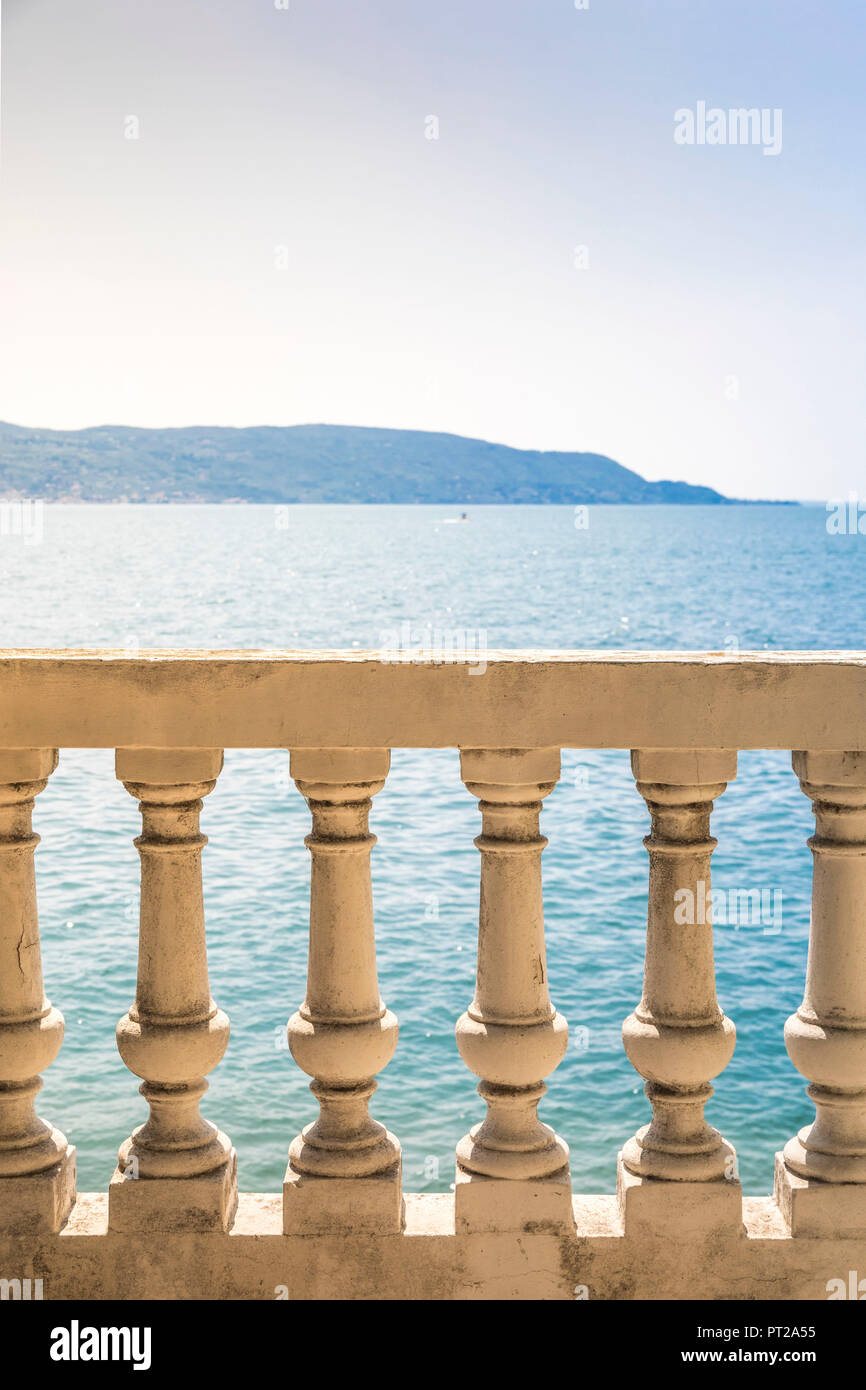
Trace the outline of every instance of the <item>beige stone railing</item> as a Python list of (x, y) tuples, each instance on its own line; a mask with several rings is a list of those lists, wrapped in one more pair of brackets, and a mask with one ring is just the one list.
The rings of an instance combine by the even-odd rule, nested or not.
[[(866, 654), (705, 655), (491, 653), (482, 672), (465, 662), (392, 664), (368, 653), (7, 652), (0, 655), (0, 1278), (41, 1279), (47, 1297), (826, 1297), (826, 1281), (866, 1267)], [(479, 1080), (486, 1113), (457, 1146), (453, 1196), (403, 1194), (399, 1140), (370, 1115), (375, 1079), (397, 1047), (397, 1020), (380, 998), (376, 967), (368, 821), (372, 797), (385, 786), (392, 747), (459, 747), (463, 782), (480, 803), (480, 913), (476, 994), (456, 1026), (460, 1055)], [(307, 995), (287, 1025), (293, 1057), (310, 1078), (319, 1113), (291, 1143), (282, 1196), (237, 1194), (237, 1159), (230, 1139), (200, 1114), (199, 1103), (228, 1043), (229, 1023), (209, 994), (201, 879), (200, 806), (219, 778), (224, 747), (290, 749), (290, 772), (312, 811), (310, 938)], [(650, 812), (647, 946), (643, 996), (622, 1028), (627, 1055), (646, 1083), (652, 1118), (621, 1150), (615, 1196), (572, 1196), (567, 1144), (538, 1118), (537, 1107), (567, 1045), (567, 1025), (552, 1003), (544, 947), (539, 812), (559, 779), (561, 747), (632, 749), (633, 776)], [(733, 1148), (703, 1117), (713, 1081), (732, 1057), (736, 1032), (716, 1001), (711, 924), (675, 921), (674, 894), (710, 882), (712, 805), (735, 775), (739, 748), (793, 749), (794, 769), (815, 810), (813, 904), (805, 1000), (784, 1031), (791, 1060), (807, 1079), (817, 1117), (777, 1155), (775, 1197), (743, 1199)], [(41, 1074), (60, 1050), (64, 1021), (43, 994), (30, 814), (64, 747), (114, 747), (117, 775), (141, 807), (141, 912), (136, 999), (117, 1027), (118, 1048), (150, 1106), (149, 1120), (122, 1143), (108, 1194), (76, 1195), (74, 1148), (34, 1110)]]

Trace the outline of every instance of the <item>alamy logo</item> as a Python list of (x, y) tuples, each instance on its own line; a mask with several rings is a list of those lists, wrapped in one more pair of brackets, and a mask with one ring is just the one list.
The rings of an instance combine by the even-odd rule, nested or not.
[(80, 1327), (78, 1320), (73, 1319), (68, 1327), (58, 1326), (51, 1330), (50, 1358), (56, 1361), (132, 1361), (134, 1370), (148, 1370), (151, 1365), (151, 1329), (147, 1327), (100, 1327), (90, 1326)]
[(33, 1279), (29, 1278), (0, 1278), (0, 1301), (43, 1301), (43, 1278), (37, 1278)]
[(13, 498), (13, 499), (0, 498), (0, 536), (9, 536), (22, 537), (24, 544), (40, 544), (43, 538), (44, 528), (44, 502), (40, 499)]
[(827, 514), (826, 529), (829, 535), (866, 535), (866, 502), (859, 501), (857, 492), (850, 492), (847, 502), (833, 498), (826, 503)]
[(705, 924), (754, 927), (762, 926), (765, 934), (776, 934), (781, 930), (782, 916), (782, 894), (780, 889), (758, 888), (709, 889), (705, 881), (697, 880), (696, 889), (680, 888), (674, 892), (674, 922), (679, 925)]
[(438, 665), (450, 663), (466, 664), (470, 675), (484, 674), (487, 668), (487, 638), (485, 629), (440, 629), (432, 627), (416, 628), (405, 620), (399, 629), (383, 630), (380, 634), (379, 660), (385, 664), (423, 664)]
[(828, 1280), (825, 1286), (828, 1296), (828, 1301), (843, 1300), (862, 1301), (866, 1300), (866, 1279), (860, 1279), (856, 1270), (849, 1270), (847, 1281), (839, 1277)]
[(730, 108), (708, 107), (706, 101), (698, 100), (695, 109), (680, 108), (674, 112), (674, 142), (681, 145), (760, 145), (764, 155), (778, 155), (782, 149), (782, 108)]

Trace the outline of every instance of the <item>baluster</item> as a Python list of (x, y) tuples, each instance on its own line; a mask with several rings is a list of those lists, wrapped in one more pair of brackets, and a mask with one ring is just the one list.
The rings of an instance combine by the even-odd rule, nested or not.
[(40, 837), (30, 829), (35, 796), (43, 790), (59, 759), (55, 749), (0, 749), (0, 1232), (34, 1234), (58, 1232), (75, 1202), (75, 1152), (63, 1134), (36, 1115), (34, 1101), (43, 1084), (39, 1074), (58, 1056), (64, 1033), (63, 1015), (48, 1001), (43, 988), (33, 853)]
[(742, 1199), (734, 1149), (704, 1118), (704, 1106), (713, 1093), (711, 1082), (728, 1064), (735, 1047), (735, 1025), (721, 1012), (716, 995), (713, 949), (710, 859), (717, 842), (709, 835), (712, 805), (737, 774), (736, 750), (682, 750), (652, 749), (632, 751), (632, 770), (651, 815), (651, 834), (644, 840), (649, 856), (648, 918), (643, 995), (637, 1009), (623, 1024), (624, 1048), (634, 1068), (646, 1079), (645, 1092), (652, 1104), (652, 1120), (625, 1145), (618, 1160), (618, 1194), (627, 1228), (646, 1223), (678, 1235), (705, 1234), (723, 1228), (741, 1229)]
[(221, 749), (121, 749), (116, 752), (116, 775), (141, 806), (143, 833), (135, 842), (142, 861), (138, 972), (135, 1002), (117, 1026), (117, 1047), (126, 1066), (144, 1081), (139, 1090), (150, 1106), (149, 1119), (122, 1144), (109, 1191), (109, 1225), (118, 1230), (229, 1229), (237, 1202), (237, 1162), (230, 1140), (199, 1114), (199, 1103), (209, 1084), (204, 1078), (221, 1060), (229, 1037), (229, 1020), (211, 998), (208, 975), (200, 856), (207, 839), (198, 829), (203, 797), (213, 790), (224, 760)]
[(284, 1185), (284, 1227), (287, 1233), (308, 1234), (338, 1230), (384, 1233), (402, 1230), (401, 1150), (397, 1139), (370, 1116), (368, 1106), (376, 1087), (375, 1075), (391, 1060), (397, 1043), (398, 1023), (380, 996), (376, 965), (370, 858), (376, 839), (367, 828), (372, 796), (383, 788), (390, 765), (389, 749), (292, 749), (289, 770), (312, 813), (312, 833), (304, 840), (311, 853), (310, 922), (306, 999), (288, 1023), (289, 1046), (300, 1068), (313, 1078), (310, 1088), (320, 1105), (319, 1117), (291, 1143)]
[(461, 750), (461, 776), (469, 791), (480, 800), (483, 833), (474, 840), (482, 855), (476, 988), (472, 1003), (456, 1025), (457, 1044), (465, 1064), (482, 1079), (477, 1091), (487, 1104), (486, 1118), (458, 1143), (454, 1214), (458, 1231), (502, 1229), (540, 1222), (572, 1222), (568, 1145), (537, 1116), (537, 1107), (546, 1090), (543, 1079), (558, 1066), (567, 1049), (568, 1025), (551, 1004), (547, 981), (540, 854), (548, 842), (539, 832), (540, 801), (551, 792), (560, 776), (560, 755), (557, 747), (526, 750)]
[(815, 1102), (816, 1120), (790, 1140), (776, 1159), (776, 1197), (794, 1235), (866, 1236), (866, 752), (808, 752), (794, 752), (793, 765), (804, 793), (812, 800), (817, 832), (808, 842), (813, 855), (812, 906), (805, 993), (801, 1006), (786, 1022), (784, 1033), (788, 1053), (796, 1068), (811, 1082), (806, 1093)]

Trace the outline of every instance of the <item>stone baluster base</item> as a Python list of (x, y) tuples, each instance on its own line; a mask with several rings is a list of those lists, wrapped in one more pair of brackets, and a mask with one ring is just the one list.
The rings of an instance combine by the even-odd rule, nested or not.
[[(67, 1220), (76, 1200), (76, 1151), (61, 1132), (35, 1115), (34, 1100), (43, 1084), (40, 1077), (18, 1085), (0, 1084), (0, 1107), (5, 1107), (3, 1141), (0, 1145), (0, 1234), (30, 1236), (58, 1233)], [(34, 1119), (39, 1131), (35, 1134), (30, 1118)], [(27, 1147), (17, 1147), (23, 1141)]]

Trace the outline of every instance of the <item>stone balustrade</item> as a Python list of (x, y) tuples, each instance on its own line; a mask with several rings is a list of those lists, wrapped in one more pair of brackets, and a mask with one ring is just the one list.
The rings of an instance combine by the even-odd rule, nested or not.
[[(0, 652), (0, 1273), (42, 1279), (47, 1297), (406, 1298), (823, 1298), (827, 1279), (866, 1263), (866, 655), (843, 653), (708, 655), (500, 653), (471, 676), (466, 662), (386, 664), (370, 653)], [(375, 1118), (374, 1091), (398, 1044), (398, 1022), (379, 995), (370, 868), (372, 799), (386, 787), (392, 748), (459, 748), (461, 779), (480, 807), (480, 900), (475, 994), (456, 1026), (456, 1044), (485, 1106), (456, 1148), (453, 1193), (430, 1196), (403, 1192), (400, 1141)], [(306, 994), (287, 1024), (292, 1057), (311, 1080), (313, 1114), (290, 1144), (275, 1115), (262, 1117), (289, 1154), (282, 1194), (238, 1194), (239, 1161), (230, 1139), (199, 1111), (207, 1080), (230, 1044), (228, 1019), (210, 996), (202, 889), (202, 800), (216, 787), (225, 748), (289, 749), (291, 776), (310, 809), (310, 929)], [(624, 1141), (608, 1197), (573, 1195), (567, 1143), (537, 1113), (568, 1041), (545, 956), (540, 820), (544, 799), (556, 793), (562, 747), (630, 749), (633, 776), (650, 818), (644, 993), (623, 1025), (624, 1049), (647, 1090), (647, 1123)], [(137, 993), (117, 1027), (117, 1047), (149, 1106), (148, 1120), (123, 1141), (107, 1193), (75, 1194), (75, 1148), (33, 1108), (43, 1072), (60, 1052), (64, 1023), (42, 988), (31, 813), (65, 747), (115, 748), (117, 777), (141, 807), (141, 902)], [(735, 1028), (717, 1001), (711, 919), (682, 921), (680, 895), (709, 893), (712, 807), (736, 775), (738, 749), (785, 748), (816, 816), (811, 931), (803, 1002), (784, 1028), (790, 1060), (806, 1079), (816, 1115), (777, 1155), (773, 1197), (743, 1197), (734, 1150), (706, 1117), (713, 1084), (734, 1054)], [(573, 1095), (575, 1108), (604, 1098)]]

